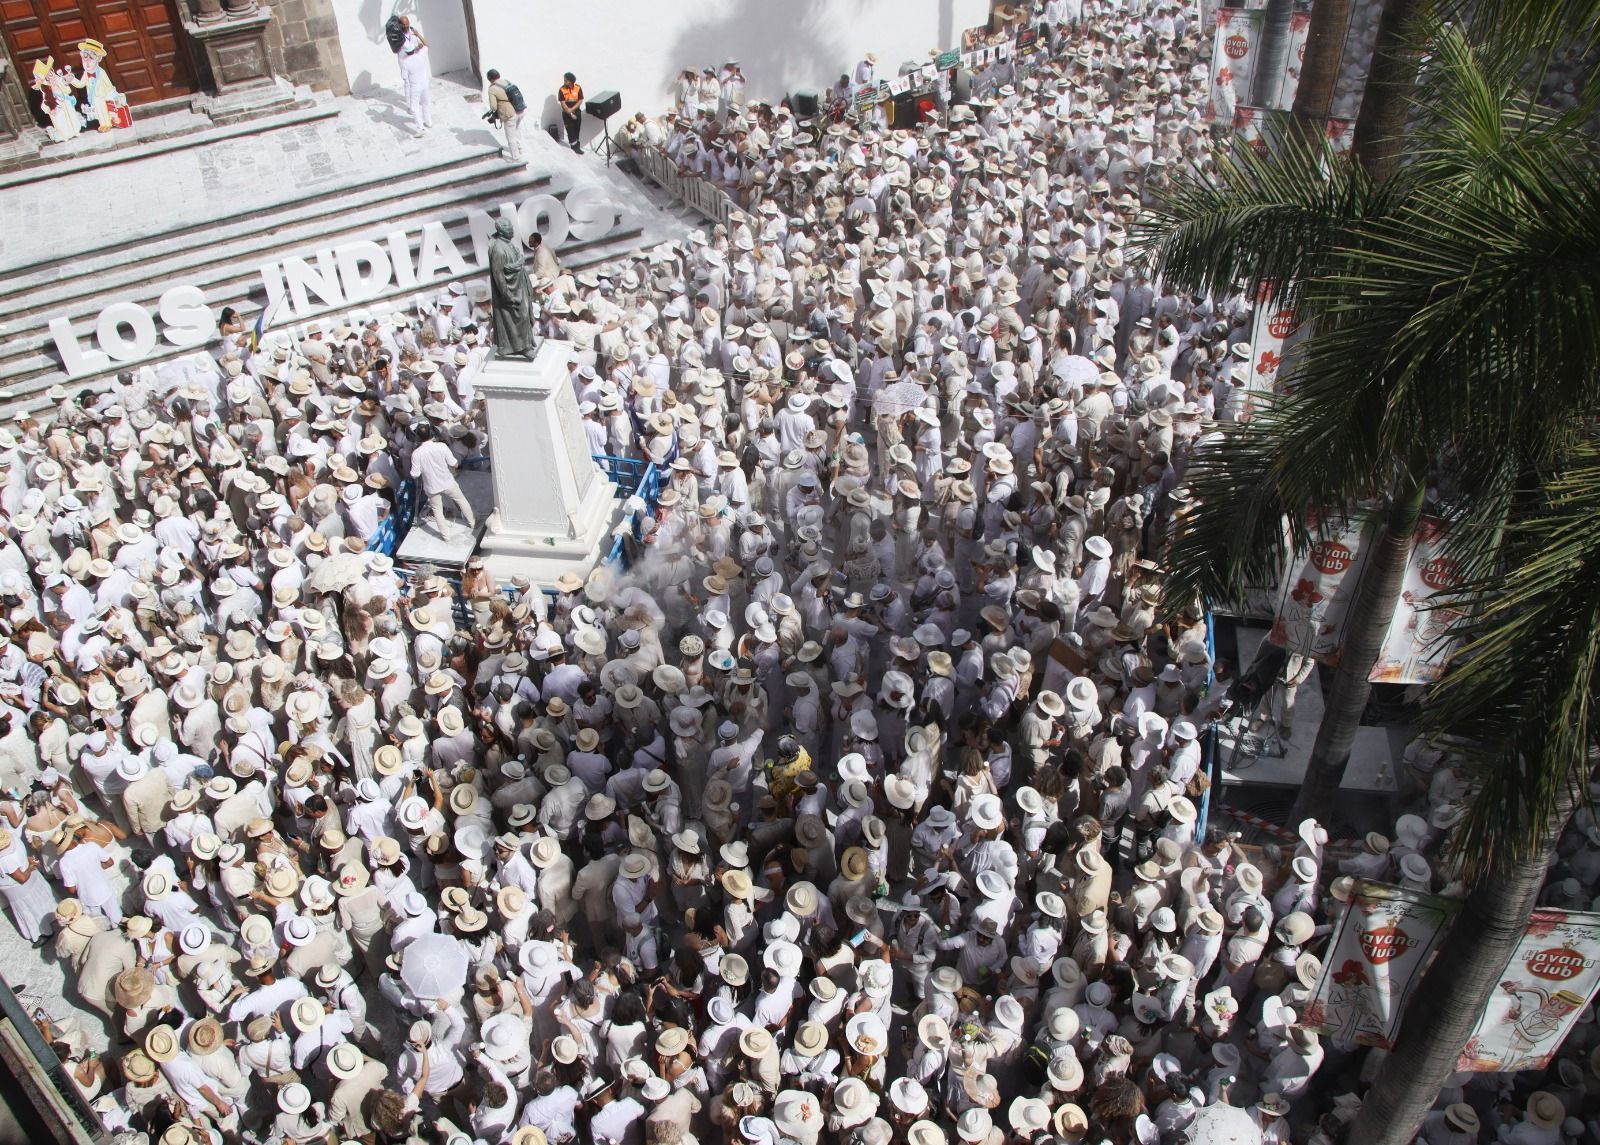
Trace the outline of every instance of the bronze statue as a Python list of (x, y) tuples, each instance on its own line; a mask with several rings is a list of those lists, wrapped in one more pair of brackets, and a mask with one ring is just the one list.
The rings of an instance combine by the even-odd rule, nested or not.
[(500, 217), (488, 247), (494, 343), (496, 358), (519, 358), (531, 360), (535, 351), (532, 308), (532, 287), (525, 261), (511, 221)]

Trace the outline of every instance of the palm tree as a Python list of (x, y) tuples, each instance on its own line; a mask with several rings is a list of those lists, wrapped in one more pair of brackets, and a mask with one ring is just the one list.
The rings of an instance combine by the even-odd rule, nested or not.
[[(1289, 551), (1312, 542), (1308, 519), (1326, 523), (1360, 508), (1382, 521), (1346, 620), (1345, 639), (1295, 814), (1325, 813), (1339, 787), (1369, 691), (1368, 678), (1393, 611), (1431, 477), (1448, 460), (1456, 503), (1452, 511), (1462, 564), (1475, 570), (1496, 559), (1497, 537), (1519, 483), (1571, 439), (1573, 406), (1526, 380), (1593, 375), (1574, 345), (1575, 279), (1587, 283), (1595, 235), (1552, 228), (1592, 195), (1593, 145), (1581, 132), (1584, 107), (1561, 116), (1535, 112), (1520, 97), (1524, 71), (1467, 40), (1467, 27), (1427, 24), (1431, 63), (1407, 162), (1380, 186), (1360, 168), (1293, 132), (1267, 154), (1241, 149), (1210, 176), (1180, 182), (1140, 227), (1140, 241), (1157, 258), (1164, 278), (1185, 289), (1226, 293), (1240, 284), (1265, 284), (1269, 305), (1285, 304), (1314, 326), (1278, 396), (1259, 402), (1256, 416), (1196, 459), (1189, 474), (1201, 505), (1175, 537), (1171, 558), (1178, 592), (1233, 600), (1244, 587), (1272, 584)], [(1574, 403), (1592, 396), (1579, 387), (1565, 398)]]
[(1452, 524), (1447, 550), (1465, 577), (1448, 603), (1463, 615), (1449, 674), (1429, 691), (1423, 727), (1451, 733), (1461, 744), (1475, 794), (1450, 849), (1456, 872), (1470, 890), (1461, 919), (1412, 999), (1393, 1058), (1366, 1100), (1352, 1136), (1356, 1145), (1401, 1145), (1414, 1135), (1527, 923), (1552, 848), (1580, 795), (1595, 739), (1595, 675), (1600, 656), (1600, 234), (1600, 151), (1584, 129), (1600, 93), (1590, 90), (1566, 113), (1540, 107), (1535, 97), (1558, 43), (1593, 47), (1600, 20), (1596, 0), (1488, 3), (1451, 25), (1428, 13), (1418, 20), (1423, 71), (1402, 156), (1380, 185), (1359, 162), (1340, 161), (1292, 132), (1274, 152), (1243, 151), (1209, 178), (1180, 184), (1140, 233), (1167, 278), (1182, 288), (1220, 292), (1264, 282), (1316, 328), (1279, 394), (1258, 405), (1259, 414), (1195, 456), (1190, 471), (1199, 506), (1179, 525), (1169, 554), (1173, 603), (1195, 594), (1234, 600), (1245, 587), (1272, 583), (1289, 551), (1312, 541), (1315, 525), (1360, 510), (1379, 514), (1378, 552), (1352, 606), (1347, 638), (1299, 806), (1324, 811), (1338, 784), (1371, 669), (1369, 634), (1387, 626), (1416, 515), (1426, 501)]
[(1294, 120), (1308, 137), (1319, 137), (1327, 120), (1342, 61), (1352, 2), (1348, 0), (1315, 0), (1308, 29), (1301, 74), (1292, 110)]
[(1412, 994), (1392, 1057), (1407, 1067), (1381, 1071), (1352, 1129), (1349, 1145), (1407, 1145), (1455, 1064), (1523, 934), (1547, 874), (1552, 850), (1582, 795), (1584, 782), (1593, 770), (1596, 701), (1600, 695), (1600, 427), (1589, 419), (1581, 442), (1569, 452), (1506, 536), (1506, 576), (1489, 575), (1461, 587), (1462, 597), (1480, 602), (1458, 632), (1466, 640), (1443, 681), (1431, 690), (1423, 728), (1469, 746), (1461, 752), (1476, 789), (1470, 812), (1451, 844), (1460, 874), (1473, 886), (1450, 936)]

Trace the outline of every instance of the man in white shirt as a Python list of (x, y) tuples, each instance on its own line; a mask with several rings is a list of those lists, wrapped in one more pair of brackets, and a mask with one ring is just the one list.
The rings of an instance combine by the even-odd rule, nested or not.
[(449, 447), (438, 439), (431, 426), (422, 426), (417, 432), (421, 442), (412, 452), (411, 475), (419, 480), (422, 492), (427, 501), (438, 534), (442, 539), (449, 536), (444, 510), (444, 498), (448, 496), (462, 516), (469, 532), (475, 527), (475, 516), (455, 477), (455, 459)]

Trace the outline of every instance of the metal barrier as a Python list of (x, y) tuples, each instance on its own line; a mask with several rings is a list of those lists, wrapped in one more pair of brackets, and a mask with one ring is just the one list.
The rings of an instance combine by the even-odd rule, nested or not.
[[(594, 454), (594, 460), (617, 485), (617, 497), (624, 500), (637, 495), (644, 503), (643, 511), (634, 511), (631, 521), (632, 540), (637, 543), (643, 539), (643, 519), (654, 516), (658, 502), (661, 480), (660, 472), (654, 464), (645, 460)], [(602, 563), (619, 571), (625, 570), (630, 564), (628, 548), (624, 536), (617, 535)]]
[[(631, 515), (631, 535), (636, 544), (643, 538), (643, 521), (656, 513), (661, 485), (661, 471), (648, 460), (604, 455), (591, 455), (596, 464), (616, 486), (616, 500), (625, 500), (638, 496), (644, 505)], [(403, 515), (398, 512), (383, 524), (394, 526), (386, 531), (380, 528), (367, 549), (392, 555), (402, 541), (415, 516), (417, 497), (413, 486), (405, 500), (408, 509)], [(453, 593), (452, 612), (458, 628), (470, 629), (475, 621), (470, 607), (462, 594), (462, 580), (459, 571), (435, 569), (429, 574), (439, 576), (451, 586)], [(629, 555), (624, 536), (618, 535), (599, 564), (621, 572), (629, 566)], [(490, 463), (486, 455), (464, 459), (462, 469), (484, 469)], [(421, 571), (396, 566), (394, 571), (407, 582)], [(508, 598), (514, 596), (514, 589), (503, 589)], [(408, 480), (400, 487), (404, 491), (413, 484)]]
[(635, 148), (632, 155), (641, 174), (667, 191), (674, 200), (682, 202), (714, 223), (728, 224), (738, 205), (733, 198), (714, 183), (701, 176), (683, 170), (674, 160), (658, 149), (641, 145)]

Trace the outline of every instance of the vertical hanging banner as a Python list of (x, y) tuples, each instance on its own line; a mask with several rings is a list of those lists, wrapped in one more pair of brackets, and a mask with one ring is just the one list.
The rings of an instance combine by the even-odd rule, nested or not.
[(1311, 17), (1309, 12), (1296, 12), (1291, 15), (1290, 21), (1288, 47), (1285, 59), (1285, 69), (1274, 106), (1284, 110), (1292, 109), (1297, 92), (1305, 54)]
[(1233, 120), (1233, 145), (1236, 151), (1239, 147), (1247, 145), (1264, 154), (1268, 151), (1270, 142), (1277, 133), (1281, 132), (1289, 120), (1289, 113), (1275, 108), (1242, 105), (1235, 109)]
[(1320, 520), (1310, 514), (1306, 526), (1318, 537), (1306, 551), (1296, 553), (1285, 567), (1285, 573), (1276, 591), (1274, 620), (1268, 638), (1296, 655), (1309, 655), (1329, 664), (1336, 664), (1342, 652), (1342, 629), (1364, 551), (1363, 539), (1369, 519), (1363, 515)]
[(1455, 1067), (1460, 1072), (1513, 1072), (1546, 1068), (1579, 1017), (1600, 988), (1600, 914), (1541, 909), (1533, 913), (1525, 933), (1488, 1002)]
[(1449, 593), (1460, 585), (1461, 575), (1455, 561), (1445, 553), (1447, 529), (1443, 521), (1426, 516), (1419, 521), (1396, 612), (1369, 680), (1382, 683), (1417, 684), (1430, 682), (1442, 676), (1450, 653), (1449, 628), (1461, 616), (1457, 610), (1433, 605), (1434, 593)]
[(1236, 110), (1248, 99), (1256, 60), (1258, 56), (1265, 13), (1260, 10), (1251, 11), (1234, 6), (1217, 9), (1215, 37), (1211, 65), (1211, 85), (1207, 113), (1213, 123), (1231, 124)]
[(1391, 1049), (1416, 980), (1460, 904), (1437, 896), (1358, 879), (1324, 964), (1323, 976), (1301, 1019), (1303, 1025), (1314, 1027), (1341, 1042)]
[[(1268, 301), (1268, 290), (1262, 285), (1252, 315), (1249, 372), (1242, 394), (1237, 391), (1229, 395), (1229, 407), (1236, 420), (1248, 420), (1253, 407), (1252, 394), (1275, 391), (1282, 372), (1288, 346), (1300, 329), (1301, 323), (1294, 310), (1284, 301)], [(1245, 108), (1252, 113), (1247, 122), (1235, 121), (1245, 143), (1254, 146), (1260, 137), (1263, 123), (1270, 123), (1273, 118), (1286, 119), (1286, 114), (1255, 108)]]
[(1336, 154), (1345, 154), (1350, 150), (1353, 140), (1355, 121), (1351, 119), (1331, 118), (1327, 121), (1326, 137)]

